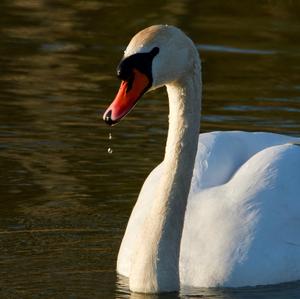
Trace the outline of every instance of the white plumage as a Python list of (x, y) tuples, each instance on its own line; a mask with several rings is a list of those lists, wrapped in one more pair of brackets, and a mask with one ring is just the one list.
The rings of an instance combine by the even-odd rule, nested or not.
[(137, 53), (147, 52), (154, 47), (159, 47), (160, 51), (153, 61), (153, 81), (152, 90), (165, 84), (168, 92), (170, 109), (169, 120), (169, 130), (164, 161), (150, 173), (143, 186), (129, 221), (119, 254), (117, 269), (119, 273), (129, 277), (131, 291), (151, 293), (177, 290), (183, 285), (198, 287), (211, 287), (226, 286), (235, 287), (282, 283), (300, 279), (300, 147), (296, 144), (300, 139), (271, 133), (223, 132), (215, 132), (198, 135), (200, 121), (201, 85), (201, 67), (197, 51), (189, 38), (177, 28), (170, 26), (152, 26), (140, 32), (133, 38), (125, 52), (125, 57)]
[[(181, 244), (180, 265), (180, 280), (183, 285), (202, 287), (229, 286), (234, 287), (278, 283), (296, 280), (300, 278), (300, 148), (290, 143), (298, 139), (270, 133), (251, 133), (235, 131), (236, 132), (216, 132), (199, 135), (198, 149), (191, 188), (189, 195)], [(135, 207), (130, 218), (119, 255), (118, 272), (129, 277), (136, 239), (152, 205), (163, 171), (163, 162), (148, 175), (144, 184)]]

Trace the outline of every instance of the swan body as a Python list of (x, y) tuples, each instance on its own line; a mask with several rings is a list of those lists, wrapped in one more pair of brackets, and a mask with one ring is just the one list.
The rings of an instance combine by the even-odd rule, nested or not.
[(104, 114), (106, 123), (113, 124), (127, 114), (144, 92), (165, 85), (168, 93), (170, 110), (169, 115), (169, 129), (164, 161), (152, 171), (144, 183), (128, 223), (118, 256), (117, 271), (121, 274), (129, 277), (129, 286), (132, 291), (150, 293), (177, 291), (181, 285), (200, 287), (239, 287), (281, 283), (300, 279), (300, 155), (299, 138), (269, 133), (225, 132), (215, 132), (198, 135), (200, 122), (201, 98), (201, 67), (198, 54), (191, 40), (176, 27), (159, 25), (150, 27), (138, 33), (131, 41), (126, 50), (117, 74), (123, 80), (117, 97)]
[[(300, 149), (291, 143), (295, 138), (269, 133), (251, 133), (235, 131), (206, 133), (199, 136), (198, 149), (188, 201), (181, 244), (180, 261), (180, 280), (182, 285), (198, 287), (212, 287), (221, 286), (232, 287), (251, 286), (297, 280), (300, 276), (300, 183)], [(163, 172), (164, 161), (150, 173), (143, 186), (130, 218), (120, 250), (118, 261), (118, 272), (129, 277), (137, 239), (147, 215), (153, 204), (153, 200)]]

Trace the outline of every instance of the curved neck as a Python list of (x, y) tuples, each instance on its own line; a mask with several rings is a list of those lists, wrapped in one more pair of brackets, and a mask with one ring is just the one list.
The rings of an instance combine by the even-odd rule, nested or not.
[(163, 165), (163, 175), (160, 181), (153, 204), (141, 233), (137, 250), (132, 266), (130, 274), (130, 288), (132, 291), (148, 293), (165, 292), (179, 290), (179, 265), (180, 245), (188, 196), (194, 167), (194, 163), (197, 150), (200, 121), (201, 97), (201, 81), (200, 64), (197, 60), (194, 66), (193, 74), (185, 77), (167, 86), (170, 110), (169, 115), (169, 128), (165, 154)]

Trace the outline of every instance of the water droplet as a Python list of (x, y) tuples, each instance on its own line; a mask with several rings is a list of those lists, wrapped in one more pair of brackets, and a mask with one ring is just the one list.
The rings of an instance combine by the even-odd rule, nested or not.
[(110, 141), (112, 139), (112, 135), (113, 134), (109, 133), (109, 137), (108, 137)]
[(113, 149), (112, 148), (108, 148), (107, 152), (108, 150), (108, 154), (112, 154), (113, 153)]

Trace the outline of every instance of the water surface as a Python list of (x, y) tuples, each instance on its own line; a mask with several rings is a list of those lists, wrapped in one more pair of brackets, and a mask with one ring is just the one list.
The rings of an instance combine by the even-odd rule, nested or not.
[[(136, 108), (119, 126), (109, 129), (101, 120), (100, 116), (117, 91), (119, 83), (115, 74), (115, 69), (131, 36), (146, 26), (159, 23), (176, 25), (184, 30), (196, 43), (203, 61), (204, 99), (201, 131), (228, 130), (268, 131), (300, 136), (300, 4), (296, 1), (181, 1), (177, 0), (155, 1), (71, 1), (5, 0), (0, 2), (0, 139), (0, 298), (145, 298), (138, 295), (130, 295), (126, 280), (117, 277), (115, 272), (117, 253), (128, 219), (142, 183), (150, 171), (162, 160), (167, 130), (167, 117), (168, 109), (165, 90), (161, 90), (147, 94)], [(211, 298), (300, 298), (300, 284), (288, 284), (283, 286), (241, 290), (183, 290), (181, 295), (172, 294), (162, 298), (176, 298), (189, 296)], [(111, 155), (107, 151), (110, 146), (114, 150)], [(110, 132), (113, 139), (107, 139)]]

